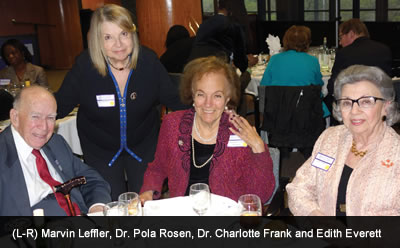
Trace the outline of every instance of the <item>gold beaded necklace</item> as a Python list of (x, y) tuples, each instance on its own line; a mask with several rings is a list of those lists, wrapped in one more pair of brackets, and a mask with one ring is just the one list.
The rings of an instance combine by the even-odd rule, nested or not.
[(361, 158), (366, 155), (367, 151), (368, 150), (363, 151), (359, 151), (357, 150), (355, 141), (353, 140), (352, 144), (351, 151), (355, 156), (360, 156)]

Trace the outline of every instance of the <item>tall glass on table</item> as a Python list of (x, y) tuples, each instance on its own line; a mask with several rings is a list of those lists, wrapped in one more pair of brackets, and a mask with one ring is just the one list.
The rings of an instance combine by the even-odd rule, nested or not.
[(137, 193), (133, 192), (125, 192), (127, 193), (123, 193), (118, 197), (118, 201), (123, 204), (127, 207), (127, 210), (128, 216), (141, 216), (142, 214), (141, 202), (140, 201), (139, 196)]
[(189, 195), (191, 200), (192, 206), (194, 211), (200, 216), (204, 215), (206, 213), (210, 206), (210, 199), (211, 197), (209, 187), (207, 184), (203, 183), (195, 183), (197, 184), (192, 184), (190, 187)]
[(261, 222), (262, 210), (262, 206), (260, 198), (257, 195), (253, 194), (246, 194), (239, 197), (238, 201), (240, 216), (240, 222), (241, 226), (247, 229), (253, 229), (258, 227)]

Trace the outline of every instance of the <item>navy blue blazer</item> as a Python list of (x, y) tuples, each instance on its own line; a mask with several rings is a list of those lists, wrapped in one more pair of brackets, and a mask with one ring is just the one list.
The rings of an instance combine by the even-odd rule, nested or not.
[[(53, 134), (47, 144), (42, 148), (47, 157), (61, 177), (65, 181), (80, 176), (85, 176), (87, 181), (86, 184), (71, 190), (71, 195), (73, 202), (77, 203), (82, 213), (87, 213), (90, 206), (95, 203), (106, 203), (111, 201), (110, 191), (111, 192), (109, 184), (103, 179), (97, 171), (85, 164), (78, 158), (74, 156), (69, 146), (66, 142), (63, 137), (57, 134)], [(0, 135), (0, 216), (28, 216), (32, 215), (27, 187), (15, 145), (10, 126), (3, 131)]]

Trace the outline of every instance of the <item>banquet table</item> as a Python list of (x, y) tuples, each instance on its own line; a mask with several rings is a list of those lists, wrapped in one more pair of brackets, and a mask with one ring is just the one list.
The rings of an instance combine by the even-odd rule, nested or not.
[(77, 109), (74, 109), (69, 115), (63, 118), (56, 121), (55, 133), (59, 134), (64, 137), (64, 138), (69, 145), (74, 154), (81, 155), (83, 155), (77, 130), (76, 119)]
[[(257, 98), (258, 96), (258, 86), (259, 86), (265, 70), (267, 66), (267, 64), (258, 64), (250, 68), (251, 72), (251, 80), (249, 84), (245, 90), (245, 93), (252, 95)], [(322, 87), (322, 92), (324, 96), (324, 97), (328, 94), (327, 87), (328, 81), (331, 75), (331, 73), (329, 72), (321, 71), (322, 77), (324, 84)]]
[[(184, 196), (180, 197), (177, 197), (165, 199), (149, 201), (145, 202), (143, 210), (143, 215), (148, 216), (197, 216), (196, 212), (193, 210), (192, 205), (191, 198), (188, 196)], [(229, 198), (215, 194), (211, 194), (211, 204), (208, 210), (205, 214), (205, 216), (239, 216), (239, 210), (238, 203)]]

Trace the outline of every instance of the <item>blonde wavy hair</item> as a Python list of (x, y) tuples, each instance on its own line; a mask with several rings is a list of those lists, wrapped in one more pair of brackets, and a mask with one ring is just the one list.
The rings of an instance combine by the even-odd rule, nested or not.
[(101, 75), (106, 76), (107, 72), (107, 68), (106, 57), (104, 49), (104, 41), (101, 29), (103, 22), (110, 22), (115, 24), (125, 31), (131, 33), (132, 40), (133, 44), (133, 50), (130, 59), (129, 68), (134, 69), (136, 68), (139, 51), (139, 41), (138, 36), (136, 30), (136, 26), (133, 22), (131, 14), (128, 10), (120, 6), (113, 4), (107, 4), (95, 10), (92, 16), (91, 20), (90, 29), (88, 35), (88, 44), (89, 52), (92, 62), (97, 70)]

